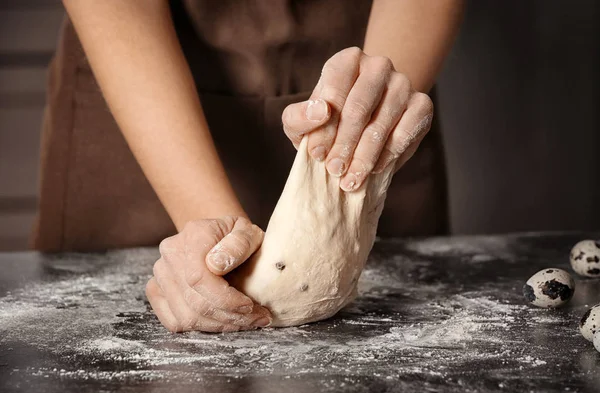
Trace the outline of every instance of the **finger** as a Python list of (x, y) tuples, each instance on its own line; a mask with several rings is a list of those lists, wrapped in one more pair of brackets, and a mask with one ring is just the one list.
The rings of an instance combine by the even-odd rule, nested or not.
[[(160, 248), (162, 257), (159, 261), (170, 266), (169, 274), (175, 275), (182, 288), (187, 286), (202, 292), (201, 294), (207, 301), (211, 305), (234, 312), (243, 313), (252, 313), (253, 302), (250, 298), (238, 291), (234, 291), (225, 280), (214, 275), (207, 267), (207, 256), (210, 250), (216, 246), (226, 235), (232, 232), (236, 225), (251, 228), (254, 234), (251, 241), (256, 242), (255, 238), (260, 237), (259, 245), (262, 240), (262, 231), (257, 227), (253, 227), (247, 219), (236, 217), (223, 217), (222, 219), (206, 220), (195, 223), (189, 223), (178, 236), (186, 236), (184, 243), (186, 247), (173, 247), (174, 238), (169, 238), (160, 243)], [(179, 251), (169, 253), (172, 248)]]
[(409, 100), (407, 107), (398, 124), (388, 139), (375, 167), (372, 173), (380, 173), (389, 165), (400, 157), (409, 147), (413, 147), (416, 152), (416, 148), (412, 145), (417, 145), (424, 137), (430, 129), (433, 116), (433, 104), (430, 98), (424, 93), (414, 93)]
[[(265, 308), (254, 303), (249, 310), (244, 310), (243, 313), (228, 310), (220, 307), (214, 300), (219, 298), (208, 292), (202, 284), (193, 288), (186, 288), (184, 295), (185, 300), (193, 311), (202, 316), (227, 324), (233, 324), (241, 326), (249, 326), (264, 327), (270, 324), (272, 319), (269, 311)], [(238, 292), (239, 295), (244, 296), (234, 288), (230, 287), (232, 291)], [(224, 279), (217, 277), (218, 278), (224, 281)]]
[(360, 61), (360, 74), (348, 95), (341, 113), (334, 143), (327, 157), (327, 170), (333, 176), (340, 177), (346, 172), (364, 129), (371, 118), (373, 113), (380, 103), (385, 88), (390, 78), (393, 68), (391, 61), (384, 57), (365, 57)]
[(211, 307), (208, 301), (191, 288), (184, 286), (183, 293), (175, 278), (167, 271), (168, 267), (165, 263), (156, 263), (155, 268), (156, 277), (148, 285), (149, 300), (161, 323), (171, 331), (176, 332), (198, 330), (213, 332), (226, 331), (236, 331), (242, 329), (249, 329), (268, 326), (273, 321), (268, 310), (256, 305), (255, 310), (246, 315), (231, 313)]
[[(198, 318), (206, 317), (225, 324), (251, 325), (261, 327), (268, 326), (272, 319), (268, 310), (261, 306), (254, 304), (252, 300), (241, 292), (231, 286), (224, 278), (214, 275), (205, 268), (198, 270), (201, 274), (186, 272), (175, 270), (174, 265), (168, 262), (173, 259), (170, 255), (160, 259), (154, 266), (155, 274), (170, 304), (177, 302), (175, 306), (170, 307), (178, 320), (189, 317), (190, 312)], [(186, 307), (178, 303), (184, 302)]]
[(231, 231), (222, 238), (209, 252), (206, 258), (208, 270), (217, 275), (225, 275), (247, 260), (260, 246), (264, 237), (264, 233), (258, 226), (254, 225), (248, 220), (244, 218), (239, 218), (235, 223)]
[(174, 332), (178, 331), (179, 327), (178, 322), (176, 318), (171, 311), (166, 300), (162, 294), (162, 291), (158, 285), (154, 276), (148, 282), (146, 286), (146, 295), (155, 314), (163, 326), (165, 326), (169, 331)]
[(423, 135), (402, 153), (398, 158), (394, 164), (394, 172), (398, 171), (402, 166), (411, 159), (418, 149), (425, 135)]
[(153, 268), (154, 276), (164, 298), (167, 302), (168, 307), (177, 321), (175, 329), (171, 331), (184, 331), (193, 330), (198, 320), (199, 315), (189, 307), (184, 296), (180, 286), (175, 277), (170, 271), (170, 269), (166, 262), (161, 257), (155, 264)]
[(308, 143), (308, 150), (311, 156), (319, 161), (325, 159), (333, 144), (336, 136), (340, 114), (354, 83), (358, 77), (360, 59), (364, 55), (359, 48), (355, 47), (345, 49), (337, 53), (328, 60), (324, 65), (320, 79), (310, 99), (324, 99), (330, 106), (331, 113), (329, 121), (323, 126), (310, 133)]
[(384, 92), (379, 106), (374, 113), (369, 123), (365, 128), (362, 134), (359, 142), (355, 150), (347, 172), (340, 182), (340, 187), (345, 191), (352, 191), (360, 188), (376, 164), (389, 136), (398, 123), (406, 107), (411, 88), (410, 83), (406, 77), (398, 73), (394, 73), (391, 77), (387, 88)]
[(289, 105), (285, 109), (282, 115), (283, 128), (285, 133), (297, 149), (303, 136), (319, 127), (329, 120), (331, 113), (330, 108), (326, 101), (322, 99), (315, 99)]
[(211, 315), (217, 312), (213, 308), (221, 309), (241, 314), (248, 314), (252, 312), (254, 303), (249, 297), (236, 290), (228, 284), (226, 280), (211, 273), (201, 262), (197, 263), (195, 268), (189, 267), (180, 267), (182, 257), (164, 256), (154, 266), (155, 274), (169, 301), (171, 297), (163, 286), (168, 285), (172, 282), (177, 291), (173, 290), (173, 295), (183, 299), (187, 304), (196, 303), (192, 305), (195, 310), (205, 315)]
[(240, 326), (233, 324), (224, 323), (200, 316), (196, 320), (193, 326), (186, 326), (178, 321), (169, 308), (168, 302), (164, 296), (157, 294), (148, 297), (151, 305), (154, 310), (156, 315), (163, 326), (173, 333), (196, 330), (207, 332), (230, 332), (242, 330), (256, 329), (256, 326)]

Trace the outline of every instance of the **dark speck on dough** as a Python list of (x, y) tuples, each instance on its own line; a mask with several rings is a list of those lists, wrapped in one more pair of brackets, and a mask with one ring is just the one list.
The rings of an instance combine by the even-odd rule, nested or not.
[(555, 270), (550, 269), (545, 272), (547, 273), (551, 273)]
[(585, 255), (586, 254), (582, 251), (580, 251), (580, 253), (573, 259), (575, 260), (579, 260), (583, 259), (583, 258)]
[(573, 294), (573, 290), (569, 286), (557, 281), (554, 279), (547, 281), (541, 286), (542, 293), (552, 299), (557, 299), (559, 296), (561, 300), (565, 301), (570, 299)]
[(596, 275), (600, 275), (600, 269), (596, 268), (592, 268), (594, 269), (589, 269), (587, 272), (588, 274), (596, 276)]
[(600, 241), (594, 241), (594, 242), (596, 246), (596, 247), (600, 249)]
[(532, 302), (536, 299), (533, 288), (530, 285), (526, 284), (525, 284), (523, 288), (523, 294), (527, 301)]
[(285, 266), (284, 262), (277, 262), (275, 265), (275, 266), (278, 270), (282, 270), (281, 271), (285, 269), (286, 265)]
[(302, 284), (300, 288), (300, 291), (304, 292), (305, 291), (308, 289), (308, 285), (306, 284)]
[(596, 255), (592, 257), (587, 257), (586, 260), (589, 263), (596, 263), (600, 262), (600, 258)]
[(583, 316), (580, 322), (580, 326), (581, 328), (585, 324), (591, 313), (592, 309), (590, 308)]

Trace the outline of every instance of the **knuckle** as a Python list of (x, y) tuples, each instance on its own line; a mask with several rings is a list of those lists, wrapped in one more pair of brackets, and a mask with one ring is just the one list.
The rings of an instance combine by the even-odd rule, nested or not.
[(159, 295), (159, 289), (154, 281), (154, 277), (147, 282), (147, 283), (145, 287), (145, 293), (147, 298), (151, 301), (150, 299), (152, 299), (158, 295)]
[(246, 227), (247, 225), (248, 227), (252, 226), (252, 222), (247, 218), (242, 216), (240, 216), (236, 218), (236, 224)]
[(253, 235), (257, 237), (259, 240), (264, 238), (264, 231), (258, 225), (252, 224), (252, 229)]
[[(205, 276), (206, 272), (204, 268), (199, 268), (201, 269), (195, 269), (187, 274), (187, 280), (186, 280), (188, 284), (191, 288), (194, 288), (202, 284), (202, 283), (205, 279)], [(206, 265), (202, 264), (200, 266), (204, 267)]]
[(335, 72), (341, 69), (341, 61), (340, 56), (341, 58), (341, 53), (338, 53), (330, 58), (325, 62), (323, 67), (322, 70), (322, 74), (325, 74), (329, 72)]
[(185, 224), (182, 232), (195, 232), (202, 228), (204, 223), (202, 220), (196, 220), (192, 221), (189, 221)]
[(206, 229), (207, 228), (209, 231), (214, 232), (219, 231), (221, 227), (220, 219), (210, 219), (205, 222)]
[(224, 218), (216, 219), (212, 219), (207, 221), (206, 224), (208, 231), (212, 234), (216, 235), (219, 239), (225, 236), (228, 231), (227, 228), (227, 222), (226, 224), (227, 217), (222, 217)]
[(226, 232), (227, 231), (231, 231), (231, 229), (233, 229), (235, 225), (238, 220), (238, 217), (236, 216), (229, 215), (227, 216), (222, 217), (222, 221), (225, 227)]
[(353, 47), (346, 48), (338, 52), (328, 59), (323, 66), (322, 73), (333, 72), (331, 73), (339, 72), (348, 71), (356, 68), (363, 53), (361, 49), (355, 46)]
[(165, 271), (167, 267), (163, 259), (161, 258), (154, 264), (153, 269), (153, 273), (154, 277), (158, 278), (163, 276)]
[(415, 92), (412, 99), (413, 100), (415, 105), (419, 108), (421, 112), (428, 114), (433, 113), (433, 103), (431, 99), (427, 94), (419, 92)]
[(396, 157), (400, 156), (407, 148), (413, 141), (415, 137), (411, 134), (406, 132), (401, 132), (394, 136), (391, 145), (389, 149), (395, 158)]
[(405, 108), (405, 106), (401, 104), (396, 104), (392, 105), (383, 105), (379, 110), (375, 121), (373, 121), (385, 126), (390, 131), (398, 121), (400, 117), (402, 112)]
[(282, 115), (281, 119), (283, 124), (287, 126), (289, 126), (290, 122), (291, 112), (290, 104), (289, 106), (288, 104), (282, 113)]
[(411, 91), (412, 91), (412, 84), (409, 78), (405, 75), (401, 73), (397, 72), (396, 72), (392, 75), (390, 84), (393, 88), (401, 92), (405, 92), (407, 93)]
[(159, 244), (159, 252), (162, 256), (163, 255), (169, 254), (174, 252), (176, 248), (175, 245), (176, 240), (175, 242), (174, 236), (172, 236), (162, 240)]
[(381, 156), (386, 156), (394, 158), (397, 158), (401, 153), (401, 152), (399, 148), (400, 145), (398, 140), (397, 139), (396, 135), (394, 135), (392, 140), (391, 143), (386, 144), (381, 154)]
[(352, 46), (344, 49), (341, 51), (339, 53), (349, 57), (354, 58), (358, 60), (359, 59), (363, 52), (360, 48), (356, 46)]
[(232, 242), (231, 246), (233, 251), (239, 255), (243, 254), (252, 247), (252, 233), (249, 231), (244, 231), (238, 230), (231, 233)]
[(389, 73), (394, 70), (393, 62), (388, 57), (382, 56), (374, 56), (370, 58), (369, 63), (367, 63), (372, 70), (379, 73)]
[(347, 118), (353, 121), (359, 122), (367, 119), (371, 116), (371, 112), (370, 105), (366, 102), (362, 100), (357, 99), (352, 101), (353, 102), (348, 104), (345, 112)]
[(323, 87), (321, 93), (321, 97), (331, 104), (337, 109), (341, 109), (346, 101), (347, 95), (340, 89), (331, 85), (327, 85)]
[(220, 225), (223, 232), (226, 233), (230, 232), (232, 228), (234, 228), (235, 225), (238, 219), (236, 216), (227, 215), (222, 217), (218, 220)]

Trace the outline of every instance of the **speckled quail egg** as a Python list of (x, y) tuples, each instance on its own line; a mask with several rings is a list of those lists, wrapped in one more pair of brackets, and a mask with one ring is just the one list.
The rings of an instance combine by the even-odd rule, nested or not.
[(572, 249), (570, 255), (570, 262), (574, 271), (580, 275), (588, 277), (600, 277), (600, 241), (588, 240), (583, 240), (576, 244)]
[(540, 271), (533, 275), (526, 283), (523, 288), (523, 293), (528, 302), (536, 306), (546, 308), (554, 308), (559, 307), (567, 303), (573, 296), (575, 288), (575, 283), (569, 273), (563, 270), (554, 268), (549, 268)]
[(579, 324), (581, 335), (582, 333), (583, 337), (590, 341), (592, 341), (596, 332), (600, 330), (600, 304), (597, 304), (589, 309), (583, 316)]
[(594, 336), (593, 342), (594, 346), (599, 353), (600, 351), (600, 333), (595, 333)]

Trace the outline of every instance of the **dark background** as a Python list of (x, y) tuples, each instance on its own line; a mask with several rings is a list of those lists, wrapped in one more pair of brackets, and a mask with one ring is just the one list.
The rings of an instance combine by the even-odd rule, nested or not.
[[(454, 233), (491, 233), (538, 230), (599, 230), (600, 210), (594, 203), (600, 201), (600, 126), (599, 122), (600, 42), (600, 2), (590, 0), (564, 1), (558, 0), (510, 1), (474, 0), (469, 2), (461, 33), (441, 75), (438, 86), (439, 100), (436, 111), (442, 122), (446, 143), (450, 188), (452, 229)], [(38, 173), (39, 132), (44, 102), (45, 70), (54, 48), (63, 13), (59, 0), (0, 0), (0, 250), (26, 249), (28, 236), (35, 213)]]

